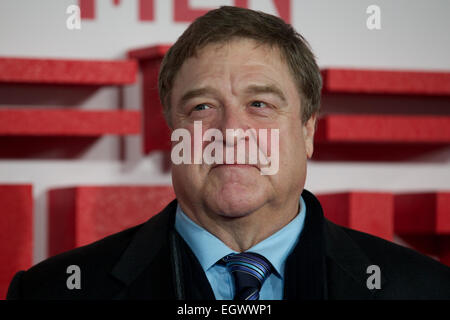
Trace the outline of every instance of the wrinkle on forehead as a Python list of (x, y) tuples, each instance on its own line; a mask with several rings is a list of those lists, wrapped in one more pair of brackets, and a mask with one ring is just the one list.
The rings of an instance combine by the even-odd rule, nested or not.
[[(208, 45), (199, 50), (197, 56), (187, 59), (179, 71), (175, 79), (172, 93), (173, 97), (182, 97), (187, 91), (202, 88), (208, 86), (215, 86), (221, 90), (231, 93), (234, 96), (238, 96), (240, 90), (245, 89), (247, 85), (273, 86), (277, 87), (287, 95), (287, 91), (291, 91), (291, 94), (295, 94), (295, 100), (298, 96), (297, 87), (288, 66), (284, 61), (283, 56), (277, 47), (267, 45), (256, 42), (255, 40), (243, 38), (239, 38), (223, 43), (216, 43)], [(178, 98), (173, 105), (175, 109), (180, 102)], [(295, 89), (294, 93), (289, 89)]]
[(222, 51), (237, 43), (250, 44), (254, 44), (253, 49), (258, 49), (264, 47), (268, 51), (278, 51), (281, 56), (281, 52), (277, 46), (266, 43), (250, 38), (243, 37), (239, 36), (235, 36), (225, 41), (213, 42), (205, 45), (201, 47), (196, 50), (193, 56), (197, 58), (202, 54), (202, 52), (206, 51), (205, 49), (216, 51)]
[[(212, 78), (216, 78), (221, 77), (228, 67), (234, 64), (226, 65), (221, 62), (220, 57), (233, 56), (233, 51), (240, 44), (247, 46), (252, 43), (254, 45), (250, 47), (250, 51), (245, 61), (242, 60), (242, 56), (238, 55), (235, 65), (242, 66), (246, 66), (247, 73), (251, 73), (252, 69), (256, 72), (261, 72), (262, 68), (258, 67), (270, 68), (274, 71), (279, 71), (278, 67), (282, 66), (287, 69), (287, 65), (284, 64), (280, 50), (278, 48), (256, 42), (255, 40), (244, 38), (238, 38), (222, 43), (216, 43), (210, 44), (197, 51), (197, 55), (187, 59), (182, 66), (175, 79), (174, 84), (178, 78), (185, 76), (192, 76), (192, 72), (197, 73), (200, 79), (205, 75)], [(189, 68), (192, 60), (196, 60), (196, 64), (209, 66), (205, 70), (199, 71)], [(256, 55), (257, 59), (252, 59)], [(186, 70), (187, 67), (191, 70)]]

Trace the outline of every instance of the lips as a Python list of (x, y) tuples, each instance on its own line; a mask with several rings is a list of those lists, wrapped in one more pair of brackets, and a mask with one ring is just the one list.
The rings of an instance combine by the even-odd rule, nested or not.
[(253, 167), (259, 170), (260, 170), (258, 166), (255, 164), (229, 164), (223, 163), (225, 164), (217, 164), (213, 165), (211, 169), (217, 168), (220, 167), (228, 167), (245, 168), (249, 168)]

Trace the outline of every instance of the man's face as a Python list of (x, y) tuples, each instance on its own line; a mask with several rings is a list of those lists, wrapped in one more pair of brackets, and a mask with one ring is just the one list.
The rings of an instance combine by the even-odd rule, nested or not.
[[(225, 44), (211, 44), (200, 50), (197, 55), (186, 60), (176, 76), (172, 91), (170, 116), (172, 120), (173, 129), (186, 128), (194, 138), (194, 121), (202, 121), (202, 134), (208, 129), (214, 128), (220, 130), (224, 137), (224, 151), (233, 144), (225, 140), (227, 129), (268, 129), (269, 135), (267, 141), (270, 141), (270, 132), (274, 129), (279, 129), (279, 171), (273, 175), (262, 175), (260, 165), (227, 165), (190, 164), (172, 165), (172, 179), (177, 197), (184, 210), (208, 212), (214, 220), (214, 215), (231, 218), (236, 218), (248, 215), (265, 206), (276, 208), (295, 196), (297, 200), (304, 186), (306, 174), (306, 159), (312, 155), (315, 116), (311, 118), (306, 124), (302, 125), (300, 95), (288, 68), (278, 50), (264, 45), (258, 45), (252, 40), (239, 38)], [(276, 152), (275, 148), (269, 144), (267, 153)]]

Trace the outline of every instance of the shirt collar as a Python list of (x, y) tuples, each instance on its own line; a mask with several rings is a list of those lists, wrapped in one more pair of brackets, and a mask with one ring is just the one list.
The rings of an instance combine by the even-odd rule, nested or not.
[[(221, 240), (193, 221), (184, 213), (178, 203), (176, 213), (175, 228), (182, 237), (187, 243), (197, 258), (200, 264), (205, 272), (216, 264), (218, 260), (231, 253), (237, 253), (223, 243)], [(262, 255), (271, 262), (277, 273), (282, 279), (284, 275), (284, 267), (287, 258), (297, 243), (300, 234), (304, 224), (306, 209), (306, 205), (302, 197), (300, 197), (300, 209), (298, 214), (291, 222), (275, 233), (257, 244), (248, 250)]]

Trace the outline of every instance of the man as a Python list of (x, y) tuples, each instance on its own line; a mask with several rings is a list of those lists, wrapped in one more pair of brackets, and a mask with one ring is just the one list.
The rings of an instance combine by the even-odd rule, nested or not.
[[(177, 198), (160, 213), (145, 223), (86, 246), (53, 257), (14, 277), (7, 295), (11, 299), (243, 299), (450, 299), (450, 269), (413, 251), (375, 237), (338, 226), (325, 219), (319, 201), (304, 188), (307, 160), (313, 154), (313, 140), (320, 100), (321, 80), (319, 69), (305, 40), (279, 18), (259, 12), (233, 7), (221, 7), (197, 19), (183, 34), (164, 57), (159, 76), (159, 91), (167, 121), (173, 131), (182, 130), (195, 136), (196, 124), (201, 123), (201, 130), (214, 129), (225, 138), (213, 141), (235, 157), (235, 143), (241, 139), (247, 146), (252, 142), (251, 135), (225, 135), (228, 129), (261, 129), (279, 133), (279, 141), (266, 143), (265, 157), (278, 153), (279, 163), (275, 174), (262, 174), (263, 162), (241, 164), (227, 161), (211, 163), (190, 161), (174, 165), (172, 171), (173, 184)], [(81, 273), (81, 289), (68, 290), (66, 268), (71, 265), (79, 266)], [(371, 284), (367, 271), (368, 267), (377, 269), (379, 278)], [(189, 142), (191, 146), (206, 150), (205, 140)], [(263, 146), (259, 135), (256, 139), (258, 147)]]

